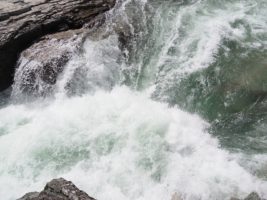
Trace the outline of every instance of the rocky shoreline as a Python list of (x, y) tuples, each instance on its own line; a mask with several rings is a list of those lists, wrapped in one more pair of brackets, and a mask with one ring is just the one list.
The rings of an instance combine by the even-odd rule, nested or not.
[[(91, 197), (86, 193), (78, 188), (70, 181), (68, 181), (63, 178), (59, 178), (57, 179), (53, 179), (52, 181), (48, 182), (44, 188), (41, 192), (31, 192), (26, 194), (22, 197), (16, 200), (97, 200), (92, 197)], [(252, 192), (245, 198), (242, 200), (265, 200), (260, 198), (260, 197), (256, 192)], [(172, 200), (184, 200), (178, 194), (174, 194), (172, 198)], [(241, 200), (243, 199), (236, 198), (232, 198), (229, 200)]]
[(4, 0), (0, 2), (0, 91), (4, 90), (12, 85), (14, 76), (15, 68), (20, 53), (45, 36), (51, 34), (71, 30), (80, 29), (87, 23), (95, 19), (99, 15), (111, 9), (115, 4), (115, 0), (16, 0), (10, 1)]

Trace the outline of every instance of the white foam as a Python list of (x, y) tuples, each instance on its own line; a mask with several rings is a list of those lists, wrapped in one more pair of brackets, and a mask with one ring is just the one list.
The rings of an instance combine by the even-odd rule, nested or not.
[[(41, 190), (45, 183), (55, 177), (62, 176), (72, 181), (91, 195), (102, 200), (146, 200), (151, 199), (155, 200), (170, 199), (175, 192), (183, 196), (185, 200), (205, 199), (228, 199), (232, 196), (244, 196), (254, 190), (260, 193), (263, 197), (267, 198), (267, 182), (255, 177), (238, 164), (238, 156), (233, 155), (220, 148), (217, 140), (204, 131), (208, 124), (198, 116), (184, 112), (178, 108), (170, 108), (165, 104), (153, 101), (148, 97), (155, 88), (155, 84), (145, 92), (137, 92), (125, 87), (117, 87), (109, 92), (100, 89), (110, 89), (117, 81), (121, 68), (137, 66), (121, 66), (118, 62), (120, 54), (117, 37), (113, 35), (100, 41), (87, 40), (81, 55), (73, 57), (57, 81), (56, 86), (56, 99), (49, 102), (38, 102), (22, 105), (10, 105), (0, 110), (0, 195), (2, 199), (10, 200), (15, 199), (30, 191)], [(200, 1), (189, 6), (167, 12), (169, 8), (155, 14), (155, 22), (160, 22), (160, 26), (152, 35), (158, 43), (154, 48), (161, 48), (159, 54), (155, 53), (146, 67), (150, 69), (152, 78), (162, 65), (167, 68), (158, 74), (160, 84), (176, 83), (173, 79), (180, 75), (191, 73), (208, 67), (214, 60), (222, 41), (226, 37), (231, 37), (237, 40), (241, 40), (245, 37), (243, 28), (234, 28), (229, 25), (236, 20), (246, 18), (253, 27), (259, 27), (251, 30), (257, 35), (265, 32), (265, 20), (246, 15), (253, 5), (246, 5), (239, 1), (226, 9), (214, 9), (206, 8), (208, 1)], [(68, 84), (72, 81), (77, 82), (77, 88), (82, 85), (97, 92), (94, 94), (85, 94), (80, 97), (67, 98)], [(114, 18), (110, 19), (110, 23), (120, 21), (127, 23), (132, 20), (124, 12), (130, 0), (122, 2), (119, 12), (111, 12)], [(81, 74), (85, 76), (80, 83), (75, 74), (76, 69), (81, 69)], [(169, 56), (169, 50), (172, 46), (179, 50), (179, 54)], [(179, 30), (187, 27), (185, 36), (181, 37)], [(146, 1), (141, 0), (141, 9), (145, 10)], [(131, 33), (134, 33), (134, 27), (129, 23)], [(184, 23), (185, 19), (192, 19), (188, 23)], [(158, 29), (162, 30), (157, 34)]]
[[(117, 36), (111, 34), (110, 36), (100, 41), (95, 41), (88, 38), (84, 44), (82, 53), (80, 55), (76, 55), (65, 67), (63, 72), (58, 79), (56, 85), (56, 90), (55, 92), (57, 97), (61, 96), (65, 96), (70, 89), (76, 90), (80, 88), (84, 88), (84, 92), (92, 92), (100, 88), (105, 89), (109, 89), (113, 87), (118, 80), (120, 66), (118, 62), (121, 53), (118, 46)], [(68, 84), (71, 82), (75, 84), (72, 89), (68, 88)]]
[(0, 137), (0, 164), (0, 194), (3, 199), (14, 199), (26, 192), (40, 190), (42, 185), (50, 179), (61, 176), (71, 180), (87, 192), (99, 199), (108, 200), (112, 199), (121, 200), (169, 199), (176, 191), (187, 199), (226, 199), (233, 195), (244, 195), (254, 190), (266, 195), (266, 183), (262, 182), (243, 169), (230, 154), (219, 148), (217, 140), (204, 131), (208, 124), (198, 117), (175, 108), (169, 108), (164, 104), (152, 101), (144, 94), (132, 91), (125, 87), (118, 87), (110, 92), (99, 91), (92, 95), (58, 100), (47, 105), (36, 105), (11, 106), (0, 110), (1, 131), (3, 128), (7, 132)]

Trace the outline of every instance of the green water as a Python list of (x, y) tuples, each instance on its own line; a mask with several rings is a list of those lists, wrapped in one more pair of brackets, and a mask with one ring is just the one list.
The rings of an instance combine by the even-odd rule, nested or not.
[[(156, 90), (153, 95), (155, 99), (166, 101), (172, 106), (176, 105), (185, 110), (199, 114), (211, 123), (209, 132), (219, 138), (222, 146), (235, 151), (244, 151), (248, 153), (266, 153), (267, 134), (265, 129), (266, 123), (267, 66), (267, 50), (266, 46), (267, 38), (265, 14), (267, 10), (267, 3), (263, 1), (228, 1), (167, 1), (159, 5), (156, 0), (153, 5), (158, 8), (148, 23), (148, 36), (136, 62), (141, 65), (142, 72), (138, 80), (138, 88), (146, 88), (153, 80), (156, 85)], [(209, 49), (212, 53), (203, 64), (195, 63), (204, 66), (191, 72), (174, 72), (185, 67), (191, 67), (194, 63), (188, 65), (184, 64), (197, 55), (194, 54), (203, 52), (204, 56), (208, 47), (199, 45), (203, 37), (212, 37), (216, 34), (220, 35), (216, 44)], [(175, 22), (180, 27), (174, 27)], [(209, 38), (203, 41), (209, 43)], [(163, 63), (158, 64), (161, 58)], [(210, 28), (215, 30), (204, 30)], [(188, 48), (187, 51), (181, 48)], [(163, 56), (162, 51), (166, 51)], [(163, 70), (164, 74), (160, 75)]]

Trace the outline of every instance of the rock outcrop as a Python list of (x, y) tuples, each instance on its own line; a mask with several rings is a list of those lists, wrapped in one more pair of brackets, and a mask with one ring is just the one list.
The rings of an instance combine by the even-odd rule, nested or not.
[(57, 33), (48, 35), (43, 37), (37, 42), (22, 52), (18, 61), (15, 76), (14, 78), (13, 91), (12, 93), (15, 98), (20, 98), (21, 95), (32, 96), (34, 95), (41, 96), (49, 94), (52, 90), (58, 76), (63, 70), (65, 65), (69, 60), (75, 53), (75, 52), (79, 52), (84, 40), (87, 32), (83, 29), (76, 29)]
[(14, 74), (14, 70), (19, 54), (28, 47), (33, 44), (33, 42), (48, 34), (64, 31), (71, 29), (79, 29), (86, 23), (90, 22), (94, 17), (110, 9), (115, 4), (115, 0), (16, 0), (10, 1), (4, 0), (0, 2), (0, 91), (4, 90), (12, 84)]
[(73, 183), (62, 178), (58, 178), (60, 179), (55, 179), (48, 183), (46, 185), (43, 191), (39, 192), (33, 192), (25, 194), (24, 196), (17, 200), (95, 200), (95, 199), (86, 194), (84, 191), (78, 189)]

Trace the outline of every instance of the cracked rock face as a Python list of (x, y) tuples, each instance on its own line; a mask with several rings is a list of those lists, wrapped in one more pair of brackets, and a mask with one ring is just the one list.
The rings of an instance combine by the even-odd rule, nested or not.
[(45, 186), (44, 190), (39, 193), (38, 192), (34, 192), (28, 193), (18, 200), (95, 200), (95, 199), (91, 197), (83, 191), (78, 189), (73, 183), (62, 178), (58, 178), (60, 179), (55, 179), (50, 182)]
[(78, 29), (95, 18), (98, 15), (110, 9), (115, 4), (115, 0), (12, 0), (0, 0), (0, 91), (1, 91), (7, 88), (12, 84), (13, 80), (16, 62), (21, 52), (29, 47), (37, 40), (46, 35), (72, 29)]

